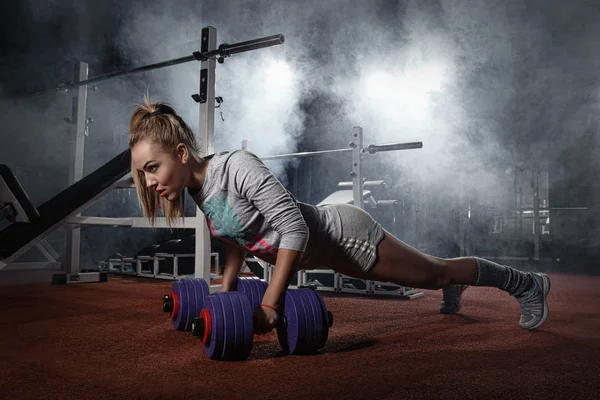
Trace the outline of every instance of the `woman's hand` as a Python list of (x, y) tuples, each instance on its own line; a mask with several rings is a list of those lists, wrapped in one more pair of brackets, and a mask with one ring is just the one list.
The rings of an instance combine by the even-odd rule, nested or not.
[(253, 316), (254, 333), (260, 335), (268, 333), (272, 331), (277, 324), (279, 317), (278, 313), (274, 310), (268, 307), (261, 306), (254, 311)]

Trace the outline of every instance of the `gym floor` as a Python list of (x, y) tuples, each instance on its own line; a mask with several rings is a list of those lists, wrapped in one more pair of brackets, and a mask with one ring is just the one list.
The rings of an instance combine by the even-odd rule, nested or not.
[(185, 332), (176, 331), (161, 307), (163, 294), (170, 292), (172, 282), (113, 276), (105, 283), (62, 286), (24, 285), (0, 288), (0, 377), (1, 397), (8, 399), (250, 399), (266, 398), (289, 399), (545, 399), (593, 399), (600, 391), (600, 314), (597, 300), (600, 295), (600, 277), (552, 275), (552, 290), (549, 296), (550, 318), (538, 331), (526, 331), (518, 327), (519, 304), (503, 292), (488, 288), (469, 288), (464, 295), (463, 309), (456, 316), (441, 315), (438, 310), (441, 292), (425, 291), (425, 296), (415, 300), (364, 297), (323, 293), (327, 306), (335, 316), (328, 343), (320, 354), (308, 356), (282, 356), (275, 334), (256, 336), (250, 359), (243, 362), (220, 362), (207, 359), (198, 339)]

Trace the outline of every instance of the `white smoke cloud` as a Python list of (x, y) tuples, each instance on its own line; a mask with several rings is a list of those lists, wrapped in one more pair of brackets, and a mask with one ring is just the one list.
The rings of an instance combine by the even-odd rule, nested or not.
[[(261, 156), (295, 152), (297, 143), (302, 137), (303, 114), (297, 109), (302, 92), (302, 73), (286, 60), (281, 46), (234, 55), (226, 59), (224, 64), (217, 64), (217, 78), (216, 95), (223, 98), (224, 102), (215, 113), (215, 151), (229, 151), (241, 148), (243, 139), (252, 143), (250, 150)], [(274, 29), (258, 29), (248, 33), (242, 23), (239, 27), (230, 24), (231, 20), (248, 21), (248, 9), (241, 3), (234, 3), (225, 9), (212, 9), (209, 21), (205, 11), (196, 7), (180, 8), (159, 3), (148, 7), (138, 8), (130, 16), (119, 35), (123, 48), (136, 54), (136, 62), (144, 64), (186, 56), (199, 49), (201, 28), (208, 25), (217, 26), (217, 45), (224, 43), (235, 43), (280, 33)], [(200, 63), (194, 62), (151, 72), (153, 83), (150, 92), (155, 101), (167, 101), (173, 105), (194, 130), (198, 129), (199, 114), (198, 107), (189, 96), (198, 93)], [(268, 163), (275, 173), (282, 178), (286, 162)], [(215, 99), (209, 99), (212, 105)]]
[[(207, 2), (158, 0), (150, 2), (120, 1), (110, 13), (101, 13), (87, 1), (71, 5), (51, 1), (29, 6), (34, 22), (48, 30), (60, 20), (66, 28), (53, 47), (65, 52), (65, 59), (89, 61), (91, 76), (108, 72), (95, 63), (106, 49), (96, 47), (100, 24), (95, 22), (97, 16), (118, 15), (120, 28), (110, 33), (123, 59), (131, 68), (185, 56), (199, 49), (200, 29), (210, 25), (218, 29), (218, 43), (232, 43), (282, 33), (287, 38), (284, 45), (236, 55), (217, 65), (217, 94), (225, 100), (215, 114), (215, 151), (239, 149), (244, 138), (252, 143), (250, 149), (261, 156), (298, 151), (298, 143), (313, 150), (347, 147), (353, 126), (363, 126), (366, 143), (423, 141), (424, 149), (384, 153), (368, 157), (369, 179), (385, 179), (400, 192), (409, 186), (429, 191), (433, 197), (453, 196), (451, 189), (462, 181), (468, 189), (486, 196), (511, 197), (511, 176), (503, 171), (518, 165), (529, 167), (534, 159), (544, 157), (543, 145), (528, 139), (534, 135), (560, 141), (544, 146), (557, 155), (569, 144), (598, 127), (596, 71), (600, 66), (589, 46), (599, 29), (592, 24), (558, 46), (549, 21), (564, 24), (585, 12), (585, 5), (554, 1), (532, 2), (526, 9), (521, 2), (442, 1), (438, 2), (349, 2), (345, 0), (292, 2), (263, 0)], [(99, 85), (99, 90), (90, 94), (89, 116), (93, 119), (85, 157), (87, 172), (120, 152), (126, 143), (126, 124), (133, 108), (148, 88), (154, 100), (170, 102), (196, 131), (198, 127), (198, 106), (190, 97), (198, 92), (200, 63), (192, 62)], [(50, 191), (45, 188), (40, 197), (49, 196), (64, 186), (70, 160), (65, 141), (71, 132), (62, 119), (71, 115), (69, 96), (51, 100), (9, 114), (4, 121), (5, 132), (29, 131), (28, 139), (3, 139), (2, 153), (14, 164), (21, 162), (8, 149), (57, 148), (38, 160), (41, 170), (60, 169)], [(313, 186), (329, 190), (337, 183), (340, 167), (344, 173), (338, 180), (348, 180), (349, 158), (330, 158), (327, 178), (313, 179)], [(267, 162), (281, 179), (286, 162)], [(55, 83), (71, 80), (67, 75)]]

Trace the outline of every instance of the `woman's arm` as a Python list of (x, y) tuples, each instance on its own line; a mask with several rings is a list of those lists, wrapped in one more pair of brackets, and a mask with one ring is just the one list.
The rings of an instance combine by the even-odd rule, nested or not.
[(280, 249), (277, 254), (276, 265), (270, 282), (263, 298), (262, 303), (275, 309), (279, 309), (282, 304), (284, 297), (283, 297), (295, 272), (297, 272), (303, 255), (303, 252), (285, 249)]
[(226, 242), (226, 260), (223, 274), (221, 291), (225, 292), (235, 290), (236, 288), (236, 283), (246, 258), (247, 252), (246, 250), (232, 245)]

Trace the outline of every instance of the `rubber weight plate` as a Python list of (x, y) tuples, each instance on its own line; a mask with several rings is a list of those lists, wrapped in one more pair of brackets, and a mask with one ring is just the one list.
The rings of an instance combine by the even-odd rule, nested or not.
[(297, 294), (297, 290), (287, 290), (284, 299), (284, 305), (283, 322), (276, 327), (278, 340), (284, 352), (288, 354), (293, 354), (303, 346), (303, 342), (305, 338), (305, 331), (306, 319), (304, 313), (304, 307)]
[(333, 314), (329, 311), (328, 311), (323, 298), (320, 294), (315, 291), (312, 291), (312, 295), (319, 301), (315, 304), (319, 307), (318, 313), (321, 319), (320, 330), (317, 335), (317, 338), (315, 342), (315, 349), (317, 350), (321, 349), (326, 345), (328, 338), (329, 329), (333, 324)]
[(268, 285), (268, 283), (258, 278), (245, 277), (243, 278), (238, 278), (237, 287), (237, 291), (246, 294), (246, 295), (250, 301), (251, 308), (253, 310), (259, 307), (261, 303)]
[(214, 360), (228, 361), (243, 360), (247, 359), (252, 349), (253, 339), (252, 311), (249, 300), (244, 293), (236, 292), (218, 292), (207, 298), (199, 318), (194, 319), (192, 332), (196, 336), (201, 337), (207, 357)]
[(306, 322), (306, 327), (305, 332), (306, 334), (303, 348), (299, 351), (303, 353), (312, 353), (316, 351), (315, 344), (322, 319), (320, 315), (317, 315), (320, 310), (320, 306), (318, 306), (317, 301), (312, 295), (312, 289), (305, 289), (303, 290), (298, 290), (298, 294), (303, 303), (305, 312)]
[(198, 317), (203, 307), (205, 299), (210, 295), (209, 287), (204, 279), (188, 279), (192, 284), (195, 294), (193, 305), (193, 310), (190, 310), (189, 319), (189, 328), (186, 328), (186, 331), (191, 331), (191, 326), (192, 320), (196, 317)]
[(192, 319), (199, 315), (199, 311), (202, 309), (204, 300), (209, 293), (208, 283), (201, 279), (184, 278), (173, 283), (172, 290), (170, 294), (163, 296), (163, 311), (169, 313), (175, 330), (190, 331)]
[(331, 313), (327, 311), (325, 304), (321, 296), (317, 293), (310, 289), (299, 289), (286, 291), (284, 308), (283, 323), (277, 327), (277, 334), (279, 342), (284, 352), (290, 354), (301, 354), (312, 353), (324, 347), (327, 340), (329, 328), (333, 321), (333, 317)]

